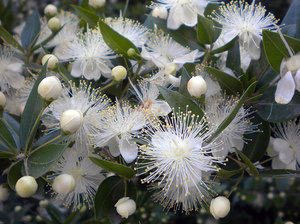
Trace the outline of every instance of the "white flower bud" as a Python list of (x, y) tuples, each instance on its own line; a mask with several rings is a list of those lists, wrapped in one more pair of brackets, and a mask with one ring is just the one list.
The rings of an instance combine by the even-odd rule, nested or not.
[(60, 29), (61, 25), (59, 18), (55, 17), (53, 17), (48, 21), (48, 25), (51, 30), (51, 31), (56, 32)]
[(67, 194), (74, 190), (75, 186), (75, 180), (73, 176), (68, 174), (62, 174), (58, 176), (54, 179), (52, 186), (52, 187), (54, 191), (60, 194)]
[(27, 215), (23, 217), (25, 218), (23, 220), (28, 223), (29, 222), (32, 220), (32, 216), (31, 215)]
[(6, 201), (8, 199), (9, 195), (9, 190), (5, 187), (2, 185), (0, 185), (0, 201)]
[(40, 82), (40, 83), (38, 87), (38, 94), (44, 99), (49, 101), (50, 100), (54, 100), (58, 98), (61, 95), (62, 89), (61, 83), (59, 79), (55, 76), (50, 76), (45, 78)]
[(6, 97), (1, 91), (0, 93), (0, 107), (5, 107), (6, 103)]
[(128, 216), (132, 215), (136, 210), (136, 205), (135, 201), (131, 199), (128, 197), (124, 197), (120, 199), (119, 199), (117, 203), (115, 205), (117, 211), (120, 216), (122, 216), (122, 218), (128, 218)]
[(293, 56), (288, 59), (287, 58), (286, 65), (287, 69), (293, 73), (295, 73), (299, 68), (300, 70), (300, 55), (295, 55)]
[(115, 67), (112, 70), (112, 76), (115, 81), (119, 82), (125, 79), (127, 75), (127, 71), (126, 68), (120, 65)]
[(202, 95), (206, 93), (207, 89), (207, 85), (205, 81), (202, 77), (203, 76), (194, 76), (188, 81), (187, 86), (188, 91), (191, 96), (194, 97), (198, 98), (202, 96)]
[(44, 14), (50, 17), (52, 17), (56, 15), (57, 13), (57, 8), (56, 6), (52, 4), (48, 4), (45, 8), (44, 10)]
[(107, 0), (89, 0), (89, 5), (95, 8), (99, 8), (104, 6), (106, 1)]
[(213, 215), (215, 219), (223, 218), (224, 217), (229, 213), (230, 209), (230, 202), (227, 198), (223, 196), (219, 196), (219, 197), (212, 199), (210, 206), (210, 211), (212, 215)]
[(44, 199), (45, 200), (41, 200), (39, 203), (39, 206), (43, 208), (46, 208), (47, 207), (49, 203), (48, 200)]
[(62, 115), (60, 119), (60, 126), (63, 132), (70, 134), (75, 133), (82, 125), (83, 119), (83, 115), (81, 111), (79, 110), (66, 110)]
[(14, 212), (17, 213), (18, 212), (23, 208), (19, 205), (14, 207)]
[(176, 64), (172, 62), (173, 63), (170, 63), (166, 64), (164, 71), (165, 74), (168, 75), (176, 75), (177, 69), (178, 68), (177, 64)]
[(51, 69), (55, 69), (57, 67), (58, 59), (55, 55), (50, 54), (46, 54), (42, 59), (42, 66), (43, 64), (44, 66), (47, 61), (48, 60), (47, 68)]
[(167, 19), (168, 13), (166, 8), (162, 7), (155, 7), (152, 12), (152, 16), (157, 18), (166, 19)]
[(15, 187), (17, 194), (21, 197), (26, 198), (30, 197), (34, 194), (35, 194), (38, 188), (38, 185), (34, 177), (30, 176), (22, 176), (17, 182)]

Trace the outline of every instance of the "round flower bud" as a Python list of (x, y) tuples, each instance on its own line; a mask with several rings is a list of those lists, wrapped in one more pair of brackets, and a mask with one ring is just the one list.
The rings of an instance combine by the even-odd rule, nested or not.
[(60, 29), (61, 25), (60, 21), (57, 17), (53, 17), (48, 21), (48, 25), (52, 32), (56, 32)]
[(1, 91), (0, 93), (0, 107), (5, 107), (6, 103), (6, 97)]
[(49, 203), (48, 200), (44, 199), (45, 200), (41, 200), (39, 203), (39, 206), (43, 208), (46, 208), (47, 207)]
[(89, 5), (95, 8), (99, 8), (104, 6), (106, 1), (104, 0), (89, 0)]
[(52, 187), (54, 191), (60, 194), (67, 194), (74, 190), (75, 186), (75, 180), (73, 176), (68, 174), (62, 174), (58, 176), (54, 179), (52, 186)]
[(115, 81), (119, 82), (125, 79), (127, 75), (127, 71), (126, 68), (120, 65), (115, 67), (112, 70), (112, 76)]
[(287, 59), (286, 64), (287, 69), (293, 73), (297, 71), (299, 68), (300, 70), (300, 55), (295, 55), (291, 57), (292, 58)]
[(17, 194), (21, 197), (26, 198), (30, 197), (37, 192), (38, 185), (34, 177), (30, 176), (22, 176), (17, 182), (15, 187)]
[(15, 213), (19, 212), (22, 208), (20, 205), (18, 205), (14, 207), (14, 211)]
[(164, 73), (167, 75), (176, 75), (177, 69), (178, 67), (175, 63), (171, 62), (173, 63), (169, 63), (165, 66)]
[(42, 65), (45, 65), (48, 59), (48, 61), (47, 68), (51, 69), (55, 69), (57, 67), (58, 59), (55, 55), (50, 54), (46, 54), (42, 59)]
[(152, 12), (152, 16), (157, 18), (166, 19), (167, 19), (168, 13), (166, 8), (162, 7), (155, 7)]
[(229, 213), (230, 209), (230, 202), (227, 198), (223, 196), (219, 196), (219, 197), (212, 199), (210, 206), (210, 211), (212, 215), (213, 215), (215, 219), (223, 218), (224, 217)]
[(62, 88), (60, 80), (55, 76), (50, 76), (45, 78), (40, 82), (40, 83), (38, 87), (38, 93), (43, 99), (48, 100), (48, 101), (57, 99), (61, 94)]
[(119, 199), (117, 203), (115, 205), (117, 211), (120, 216), (122, 216), (122, 218), (128, 218), (128, 216), (132, 215), (136, 210), (136, 205), (135, 201), (131, 199), (128, 197), (124, 197), (120, 199)]
[(205, 80), (201, 77), (203, 76), (194, 76), (188, 81), (187, 88), (189, 93), (192, 97), (196, 97), (197, 98), (201, 97), (201, 95), (205, 94), (207, 90), (207, 86)]
[(32, 220), (32, 216), (31, 215), (28, 215), (24, 216), (23, 220), (28, 223), (29, 222)]
[(2, 185), (0, 185), (0, 201), (6, 201), (8, 199), (9, 195), (9, 190), (5, 187)]
[(72, 134), (76, 132), (82, 125), (83, 119), (83, 115), (81, 111), (79, 110), (68, 110), (64, 112), (63, 113), (60, 119), (60, 126), (63, 132), (67, 134)]
[(52, 17), (56, 15), (57, 13), (57, 8), (56, 6), (52, 4), (48, 4), (45, 8), (44, 10), (44, 14), (50, 17)]

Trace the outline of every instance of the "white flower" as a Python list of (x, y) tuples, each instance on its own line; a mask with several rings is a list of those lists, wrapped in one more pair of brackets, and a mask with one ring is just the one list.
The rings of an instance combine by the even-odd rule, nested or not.
[[(238, 149), (238, 150), (242, 150), (246, 139), (242, 136), (245, 134), (249, 134), (257, 131), (257, 125), (252, 124), (249, 119), (252, 113), (249, 108), (247, 109), (241, 107), (235, 117), (227, 127), (219, 134), (218, 139), (223, 144), (219, 147), (223, 150), (213, 152), (214, 155), (224, 157), (230, 152), (235, 152), (234, 147)], [(211, 97), (207, 100), (205, 105), (206, 109), (208, 125), (211, 131), (216, 131), (218, 127), (231, 113), (237, 104), (239, 99), (233, 97), (231, 98), (224, 98), (220, 95), (214, 96), (216, 97)]]
[(107, 78), (111, 78), (111, 69), (113, 66), (109, 59), (116, 58), (112, 50), (108, 47), (104, 41), (99, 29), (89, 30), (84, 34), (78, 35), (73, 39), (69, 42), (64, 45), (61, 50), (62, 54), (58, 55), (59, 59), (67, 61), (74, 61), (72, 65), (71, 74), (72, 76), (77, 78), (83, 76), (89, 80), (98, 80), (102, 75)]
[(158, 85), (165, 86), (172, 85), (174, 87), (179, 87), (180, 85), (181, 77), (177, 77), (173, 75), (169, 74), (166, 74), (164, 70), (162, 69), (161, 68), (158, 72), (151, 77), (147, 79), (152, 85)]
[(229, 213), (230, 209), (230, 202), (227, 198), (223, 196), (220, 196), (213, 199), (212, 200), (210, 206), (210, 211), (214, 217), (215, 219), (224, 218)]
[(189, 94), (193, 97), (200, 98), (202, 95), (206, 93), (207, 89), (207, 85), (205, 81), (202, 76), (194, 76), (188, 81), (187, 86), (187, 87)]
[(115, 205), (117, 211), (120, 216), (122, 216), (122, 218), (128, 218), (128, 216), (133, 215), (136, 210), (136, 205), (135, 201), (131, 199), (128, 197), (124, 197), (120, 199), (119, 199), (117, 203)]
[(152, 8), (158, 7), (167, 8), (165, 9), (170, 9), (169, 14), (167, 21), (167, 27), (170, 29), (177, 29), (183, 24), (192, 27), (196, 25), (197, 23), (198, 14), (203, 15), (205, 9), (208, 3), (212, 3), (217, 1), (215, 0), (158, 0), (153, 4)]
[(268, 147), (268, 151), (269, 156), (274, 157), (272, 161), (272, 169), (290, 169), (295, 170), (297, 165), (300, 161), (300, 125), (295, 122), (297, 121), (286, 121), (288, 122), (279, 123), (275, 124), (273, 130), (275, 134), (275, 138), (270, 137), (270, 142)]
[(132, 108), (126, 101), (121, 104), (116, 99), (116, 104), (108, 109), (104, 111), (98, 119), (99, 128), (101, 131), (94, 136), (94, 142), (97, 146), (102, 147), (108, 145), (111, 154), (115, 157), (121, 154), (124, 159), (127, 163), (130, 163), (136, 159), (138, 151), (137, 146), (133, 140), (133, 135), (145, 126), (146, 122), (146, 119), (144, 114), (140, 108)]
[(101, 174), (102, 170), (99, 166), (95, 165), (87, 156), (81, 153), (82, 149), (77, 149), (73, 147), (66, 150), (58, 162), (53, 168), (54, 173), (46, 177), (51, 181), (61, 174), (66, 174), (70, 175), (74, 178), (75, 182), (75, 189), (67, 193), (60, 193), (56, 194), (56, 198), (61, 200), (63, 204), (68, 207), (72, 205), (73, 210), (79, 209), (84, 204), (91, 208), (93, 204), (94, 198), (99, 185), (104, 180), (104, 176)]
[(174, 208), (174, 210), (182, 210), (187, 212), (198, 208), (198, 203), (202, 204), (210, 195), (211, 186), (210, 173), (218, 170), (214, 162), (222, 163), (221, 158), (214, 157), (212, 154), (216, 147), (215, 141), (209, 144), (204, 142), (211, 136), (211, 132), (207, 128), (203, 119), (199, 120), (198, 116), (193, 115), (189, 112), (185, 113), (180, 112), (170, 117), (165, 117), (164, 121), (156, 125), (154, 124), (145, 129), (145, 141), (149, 144), (141, 146), (136, 169), (140, 170), (139, 175), (148, 175), (142, 181), (142, 183), (152, 183), (151, 188), (158, 190), (155, 195), (155, 199), (161, 202), (164, 207), (169, 208)]
[(42, 120), (48, 131), (54, 131), (60, 129), (60, 120), (63, 113), (68, 110), (79, 110), (84, 115), (81, 127), (74, 133), (68, 136), (70, 140), (75, 140), (75, 144), (83, 145), (77, 148), (87, 148), (91, 144), (90, 139), (90, 135), (98, 133), (98, 129), (96, 123), (97, 120), (100, 119), (99, 111), (103, 110), (109, 105), (110, 101), (105, 95), (100, 95), (99, 91), (92, 88), (84, 82), (80, 82), (79, 87), (76, 87), (74, 83), (70, 83), (70, 89), (67, 87), (63, 87), (63, 93), (57, 100), (53, 101), (45, 111)]
[(148, 30), (137, 21), (132, 20), (127, 18), (119, 17), (117, 18), (106, 18), (105, 21), (107, 25), (108, 25), (117, 32), (129, 40), (137, 47), (141, 48), (145, 43), (149, 35)]
[(2, 92), (7, 92), (10, 87), (17, 89), (21, 88), (25, 81), (25, 77), (21, 75), (23, 68), (22, 68), (24, 63), (19, 58), (15, 57), (15, 53), (12, 48), (2, 46), (1, 48), (0, 46), (0, 88)]
[(177, 70), (181, 68), (183, 64), (188, 63), (192, 63), (203, 54), (196, 50), (192, 51), (189, 49), (179, 44), (175, 41), (168, 35), (162, 32), (158, 32), (155, 34), (151, 35), (149, 39), (143, 47), (142, 50), (141, 55), (144, 59), (152, 61), (158, 68), (165, 68), (166, 65), (170, 63), (174, 63), (178, 65)]
[(244, 47), (252, 59), (256, 60), (260, 58), (260, 43), (262, 39), (262, 30), (265, 29), (273, 30), (275, 29), (274, 25), (277, 21), (274, 16), (269, 12), (266, 16), (266, 11), (264, 7), (260, 4), (255, 4), (255, 0), (253, 0), (252, 4), (250, 5), (243, 0), (239, 1), (231, 1), (230, 3), (221, 5), (220, 8), (220, 14), (214, 12), (212, 19), (213, 19), (222, 25), (222, 34), (225, 41), (228, 42), (238, 35), (239, 36), (240, 46)]

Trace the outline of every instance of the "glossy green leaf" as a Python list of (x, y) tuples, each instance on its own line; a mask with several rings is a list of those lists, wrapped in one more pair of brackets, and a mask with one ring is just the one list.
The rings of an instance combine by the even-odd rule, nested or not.
[(34, 10), (32, 14), (29, 17), (22, 31), (21, 38), (21, 42), (24, 49), (29, 49), (33, 47), (37, 40), (39, 36), (41, 27), (40, 20), (40, 18), (37, 10)]
[(249, 168), (250, 169), (250, 173), (255, 176), (259, 174), (258, 171), (254, 165), (246, 155), (242, 152), (236, 149), (235, 152), (236, 150), (236, 152), (241, 158)]
[(71, 6), (78, 12), (78, 13), (81, 17), (82, 19), (88, 23), (90, 28), (92, 28), (96, 27), (98, 22), (100, 19), (100, 17), (99, 17), (92, 11), (82, 7), (74, 5)]
[(232, 48), (229, 49), (228, 52), (226, 63), (226, 67), (230, 68), (236, 75), (240, 75), (241, 65), (240, 52), (239, 45), (239, 41), (235, 41), (232, 47)]
[(187, 84), (191, 77), (186, 69), (184, 67), (182, 68), (181, 77), (179, 90), (179, 94), (180, 93), (185, 96), (188, 97), (190, 97), (190, 95), (187, 88)]
[(217, 27), (215, 22), (207, 18), (200, 15), (198, 15), (198, 16), (197, 37), (198, 41), (203, 44), (213, 44), (217, 39), (221, 33), (221, 27)]
[(0, 159), (11, 158), (12, 158), (16, 155), (12, 153), (6, 149), (1, 147), (0, 145), (1, 149), (0, 147)]
[(7, 127), (4, 122), (0, 118), (0, 141), (4, 143), (11, 151), (12, 153), (17, 152), (16, 145), (15, 141), (12, 135)]
[(1, 39), (9, 45), (10, 45), (16, 48), (22, 52), (24, 51), (22, 47), (14, 38), (4, 27), (0, 25), (0, 35)]
[(10, 188), (14, 190), (15, 189), (15, 185), (19, 178), (21, 178), (23, 176), (22, 174), (23, 160), (20, 161), (11, 166), (11, 168), (9, 170), (7, 178), (7, 181), (10, 187)]
[(238, 41), (239, 37), (237, 36), (234, 38), (226, 44), (221, 47), (218, 48), (214, 50), (212, 50), (211, 54), (216, 54), (224, 52), (232, 48), (237, 41)]
[(241, 173), (242, 171), (242, 169), (233, 170), (229, 170), (221, 169), (217, 172), (218, 177), (221, 179), (227, 179), (231, 177)]
[(115, 173), (120, 176), (128, 179), (132, 178), (135, 174), (135, 171), (129, 167), (118, 163), (112, 162), (95, 157), (90, 156), (89, 158), (90, 158), (93, 163), (107, 170)]
[(215, 68), (211, 67), (205, 67), (205, 70), (214, 77), (215, 77), (222, 87), (224, 89), (230, 93), (235, 95), (235, 94), (243, 92), (242, 91), (242, 85), (239, 79), (236, 78), (230, 75)]
[(28, 159), (28, 167), (29, 175), (33, 176), (33, 177), (37, 178), (41, 176), (51, 169), (57, 162), (57, 161), (61, 156), (65, 150), (67, 148), (68, 144), (63, 145), (59, 144), (49, 144), (39, 149), (31, 154)]
[[(268, 61), (271, 66), (275, 71), (280, 72), (280, 65), (282, 61), (282, 59), (286, 57), (290, 57), (290, 55), (288, 51), (280, 37), (278, 33), (267, 30), (263, 30), (263, 42), (264, 50), (266, 54)], [(283, 35), (288, 44), (293, 50), (296, 53), (300, 51), (300, 40)]]
[[(290, 6), (281, 23), (285, 25), (282, 28), (283, 32), (285, 33), (289, 36), (300, 39), (300, 13), (299, 15), (300, 7), (300, 1), (298, 0), (293, 0), (291, 5)], [(288, 27), (287, 31), (285, 28), (287, 28)]]
[(134, 49), (137, 55), (141, 54), (140, 53), (139, 49), (129, 40), (121, 35), (106, 24), (101, 20), (99, 22), (100, 30), (103, 36), (104, 41), (106, 42), (109, 47), (117, 53), (131, 59), (138, 59), (135, 57), (129, 57), (127, 53), (130, 48)]
[(264, 177), (280, 178), (285, 177), (283, 178), (294, 177), (300, 177), (300, 171), (298, 170), (291, 170), (279, 169), (276, 169), (272, 170), (260, 170), (259, 172), (259, 176)]
[(58, 63), (58, 68), (60, 76), (67, 82), (69, 82), (71, 79), (76, 85), (77, 87), (79, 83), (79, 80), (74, 78), (75, 77), (72, 77), (69, 71), (60, 63)]
[(158, 88), (161, 94), (168, 103), (172, 109), (173, 107), (175, 111), (178, 111), (179, 109), (183, 112), (185, 112), (186, 108), (188, 109), (187, 110), (192, 112), (193, 114), (197, 115), (201, 118), (203, 115), (204, 114), (200, 107), (194, 103), (192, 99), (183, 95), (176, 91), (170, 90), (164, 87), (160, 86), (158, 86)]

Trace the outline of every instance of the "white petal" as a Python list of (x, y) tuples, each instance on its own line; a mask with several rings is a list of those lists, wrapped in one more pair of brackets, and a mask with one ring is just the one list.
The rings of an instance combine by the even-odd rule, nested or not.
[(275, 138), (271, 137), (270, 136), (269, 144), (267, 148), (267, 154), (271, 157), (277, 156), (278, 154), (278, 153), (276, 150), (275, 152), (274, 145)]
[(273, 158), (272, 163), (272, 169), (286, 169), (286, 164), (284, 164), (278, 157), (274, 157), (276, 158)]
[(180, 7), (180, 12), (177, 16), (179, 17), (181, 22), (187, 26), (193, 27), (194, 26), (197, 24), (197, 13), (193, 10), (196, 10), (191, 8), (193, 7), (189, 4), (187, 4)]
[(126, 163), (130, 163), (134, 161), (136, 159), (138, 152), (136, 144), (127, 140), (128, 139), (121, 139), (120, 142), (120, 151), (122, 156), (126, 162)]
[(285, 76), (280, 79), (277, 85), (277, 87), (275, 93), (275, 101), (280, 104), (288, 104), (291, 100), (293, 97), (295, 89), (295, 83), (292, 75), (290, 71), (286, 73)]
[(169, 15), (167, 21), (167, 28), (170, 29), (178, 29), (182, 24), (183, 23), (179, 20), (178, 15), (178, 11), (180, 10), (180, 6), (176, 7), (174, 7), (170, 9)]
[(25, 79), (24, 76), (23, 76), (18, 73), (10, 71), (7, 71), (6, 76), (6, 80), (9, 85), (16, 89), (20, 89), (24, 84), (25, 83)]
[(272, 142), (273, 148), (276, 152), (280, 153), (285, 151), (289, 148), (289, 144), (286, 140), (279, 138), (274, 138)]
[(113, 157), (116, 157), (120, 155), (119, 144), (120, 141), (118, 137), (113, 137), (108, 143), (108, 145), (110, 152)]
[(78, 78), (82, 75), (81, 66), (81, 62), (79, 61), (75, 61), (72, 65), (71, 74), (73, 77)]
[(175, 87), (179, 87), (180, 85), (181, 77), (178, 77), (178, 78), (172, 75), (169, 75), (168, 78), (168, 82)]
[(169, 114), (172, 110), (168, 103), (166, 101), (162, 100), (156, 100), (153, 104), (151, 108), (154, 114), (156, 114), (158, 116), (163, 116)]
[(251, 62), (251, 58), (248, 52), (249, 51), (247, 51), (243, 48), (241, 46), (240, 50), (241, 66), (242, 69), (245, 73), (246, 71), (249, 66)]
[(279, 153), (279, 157), (280, 161), (287, 165), (293, 160), (295, 159), (295, 154), (293, 150), (294, 149), (291, 149), (289, 144), (286, 140), (279, 138), (275, 138), (273, 142), (273, 147), (275, 151)]
[(247, 46), (246, 49), (248, 52), (250, 56), (253, 60), (258, 60), (260, 57), (261, 51), (260, 46), (261, 38), (258, 36), (254, 35), (253, 34), (251, 39), (250, 37), (250, 39), (246, 46)]
[(19, 62), (14, 62), (16, 63), (9, 64), (7, 67), (7, 69), (13, 72), (17, 73), (21, 73), (22, 71), (23, 64)]
[[(240, 150), (241, 151), (243, 149), (244, 143), (242, 135), (241, 136), (240, 138), (232, 139), (231, 140), (232, 147), (234, 147)], [(235, 151), (234, 149), (233, 151)]]
[(282, 62), (281, 60), (280, 69), (280, 73), (281, 77), (283, 77), (285, 73), (286, 74), (288, 72), (287, 65), (287, 59), (285, 58), (283, 58)]
[(91, 80), (94, 79), (96, 81), (100, 78), (101, 74), (101, 73), (98, 68), (97, 62), (95, 61), (91, 62), (88, 62), (86, 66), (85, 66), (83, 71), (82, 71), (84, 76), (87, 80)]
[(300, 92), (300, 69), (298, 69), (294, 79), (296, 87), (296, 90)]
[(176, 58), (175, 58), (173, 62), (178, 64), (193, 63), (196, 59), (200, 57), (205, 53), (201, 52), (197, 51), (199, 50), (195, 50), (191, 52), (180, 57)]

